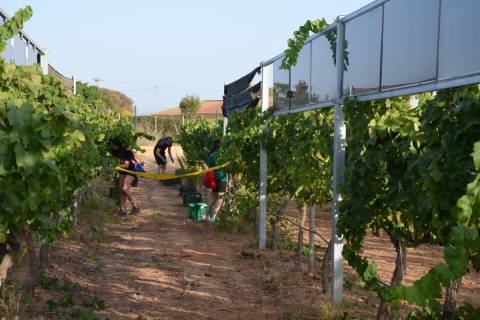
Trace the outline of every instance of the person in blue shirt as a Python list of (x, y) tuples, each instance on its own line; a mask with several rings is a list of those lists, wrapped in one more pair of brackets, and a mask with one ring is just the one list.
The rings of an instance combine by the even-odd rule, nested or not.
[[(213, 197), (212, 201), (207, 209), (207, 216), (206, 220), (209, 222), (214, 222), (221, 209), (223, 202), (224, 195), (226, 191), (228, 182), (228, 176), (221, 170), (216, 170), (215, 174), (218, 184), (215, 190), (213, 190)], [(218, 140), (214, 140), (213, 144), (208, 154), (207, 163), (209, 167), (214, 167), (218, 165), (217, 161), (220, 151), (220, 140), (216, 139)]]

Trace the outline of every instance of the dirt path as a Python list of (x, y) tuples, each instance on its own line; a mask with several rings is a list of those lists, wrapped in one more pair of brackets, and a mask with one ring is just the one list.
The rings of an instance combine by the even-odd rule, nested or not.
[[(321, 261), (318, 256), (316, 271), (313, 275), (307, 275), (305, 258), (301, 265), (304, 271), (294, 271), (294, 250), (271, 252), (249, 258), (242, 256), (241, 251), (256, 252), (252, 234), (233, 234), (218, 232), (212, 225), (187, 221), (187, 212), (178, 193), (178, 187), (165, 187), (157, 181), (141, 180), (135, 192), (143, 210), (138, 217), (112, 218), (112, 209), (99, 204), (90, 214), (83, 212), (80, 219), (95, 220), (91, 214), (105, 216), (107, 221), (99, 229), (83, 220), (74, 237), (57, 242), (52, 250), (51, 266), (47, 270), (47, 275), (62, 279), (67, 279), (76, 284), (75, 296), (79, 298), (97, 297), (105, 301), (106, 309), (99, 314), (115, 320), (190, 319), (333, 319), (333, 314), (329, 302), (329, 296), (322, 292), (319, 277)], [(361, 319), (372, 319), (378, 302), (373, 293), (360, 289), (352, 269), (346, 268), (345, 310)], [(368, 235), (365, 254), (379, 263), (380, 274), (388, 280), (394, 268), (393, 249), (386, 238), (379, 239)], [(425, 247), (412, 252), (406, 281), (410, 283), (441, 259), (441, 250)], [(46, 310), (45, 301), (53, 294), (40, 290), (29, 309), (27, 319), (59, 319)], [(471, 274), (464, 279), (460, 296), (477, 304), (480, 291), (480, 278), (478, 274)], [(331, 237), (330, 211), (326, 208), (318, 212), (317, 229), (327, 238)], [(149, 147), (144, 157), (147, 171), (155, 173), (156, 167)], [(322, 255), (325, 247), (318, 238), (317, 244), (322, 244), (316, 251)], [(291, 218), (297, 214), (291, 205), (288, 211)], [(180, 151), (174, 150), (174, 155)]]
[[(165, 187), (154, 181), (143, 181), (136, 192), (142, 207), (142, 214), (133, 221), (114, 225), (110, 229), (111, 250), (104, 253), (106, 268), (102, 275), (106, 283), (111, 283), (112, 287), (106, 288), (105, 296), (113, 291), (119, 294), (112, 302), (107, 301), (107, 312), (117, 319), (127, 319), (136, 318), (139, 314), (156, 319), (238, 319), (237, 311), (244, 310), (242, 317), (248, 318), (248, 310), (255, 311), (255, 300), (241, 301), (242, 305), (238, 306), (238, 296), (244, 294), (250, 295), (256, 290), (252, 282), (235, 268), (239, 263), (241, 247), (245, 244), (243, 237), (225, 239), (225, 235), (215, 233), (210, 225), (188, 222), (186, 218), (186, 210), (182, 205), (177, 188)], [(146, 170), (152, 171), (153, 167), (149, 165)]]
[[(165, 187), (157, 181), (142, 180), (134, 191), (143, 209), (139, 216), (116, 219), (108, 225), (104, 237), (99, 241), (84, 241), (72, 239), (58, 243), (54, 249), (52, 266), (48, 272), (60, 278), (67, 277), (78, 285), (82, 295), (96, 296), (104, 300), (107, 307), (101, 314), (107, 315), (112, 319), (273, 319), (286, 308), (285, 303), (292, 307), (305, 301), (287, 295), (281, 299), (275, 294), (278, 289), (275, 278), (269, 270), (275, 265), (267, 259), (245, 259), (241, 254), (242, 250), (255, 251), (251, 235), (237, 235), (217, 232), (212, 225), (188, 221), (186, 210), (178, 193), (178, 187)], [(295, 290), (299, 288), (298, 281), (304, 282), (305, 274), (299, 273), (282, 282), (284, 288), (291, 284)], [(148, 153), (144, 157), (147, 172), (153, 172), (157, 169)], [(284, 261), (288, 272), (291, 264), (288, 256)], [(308, 287), (301, 291), (313, 289)], [(277, 272), (278, 278), (282, 272)]]

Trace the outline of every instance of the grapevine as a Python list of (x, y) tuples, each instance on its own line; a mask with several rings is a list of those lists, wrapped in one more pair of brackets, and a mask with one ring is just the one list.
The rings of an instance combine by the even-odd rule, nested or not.
[[(470, 155), (474, 145), (480, 138), (480, 125), (478, 118), (479, 91), (478, 86), (464, 88), (441, 91), (434, 97), (422, 97), (420, 105), (414, 109), (402, 98), (364, 103), (348, 101), (345, 106), (347, 125), (349, 127), (346, 178), (343, 188), (345, 198), (340, 221), (340, 233), (344, 233), (346, 240), (344, 255), (369, 287), (376, 291), (382, 300), (390, 302), (395, 308), (402, 299), (416, 305), (429, 317), (438, 317), (443, 309), (438, 299), (442, 296), (442, 288), (467, 273), (470, 266), (478, 271), (478, 213), (472, 208), (476, 208), (476, 171), (478, 145), (476, 145), (473, 161)], [(376, 266), (359, 255), (367, 228), (384, 229), (393, 240), (410, 247), (425, 243), (445, 246), (445, 263), (438, 264), (410, 287), (405, 287), (400, 281), (387, 285), (380, 281), (376, 273)], [(466, 187), (469, 195), (464, 195)]]
[[(336, 65), (337, 34), (336, 28), (328, 30), (327, 29), (329, 25), (324, 18), (315, 20), (316, 21), (307, 20), (304, 25), (300, 26), (298, 30), (293, 32), (293, 37), (287, 41), (288, 47), (284, 53), (285, 55), (282, 61), (281, 68), (288, 70), (297, 64), (298, 56), (303, 48), (305, 43), (312, 33), (319, 33), (323, 32), (327, 40), (329, 41), (332, 54), (332, 58), (335, 65)], [(344, 41), (343, 47), (344, 49), (344, 68), (346, 71), (349, 64), (349, 54), (347, 50), (348, 46), (347, 41)]]
[(215, 139), (220, 139), (222, 135), (222, 126), (220, 121), (211, 121), (202, 117), (196, 120), (189, 120), (182, 126), (178, 137), (178, 141), (182, 146), (183, 152), (185, 156), (187, 164), (192, 167), (197, 167), (206, 162), (209, 150), (212, 144)]
[[(480, 123), (478, 119), (479, 87), (471, 87), (441, 91), (435, 96), (425, 94), (418, 96), (420, 102), (418, 108), (412, 108), (408, 99), (403, 97), (370, 102), (345, 101), (345, 111), (348, 130), (345, 182), (341, 187), (344, 198), (339, 226), (346, 239), (344, 255), (351, 266), (359, 273), (366, 288), (376, 291), (380, 299), (396, 309), (402, 300), (418, 307), (417, 313), (411, 313), (408, 317), (439, 318), (442, 312), (442, 305), (439, 300), (445, 287), (467, 273), (470, 268), (479, 269), (479, 246), (478, 242), (480, 178), (478, 174), (480, 161)], [(251, 222), (258, 196), (259, 158), (260, 142), (268, 152), (268, 189), (270, 198), (289, 197), (296, 201), (299, 208), (305, 203), (323, 205), (331, 199), (333, 120), (332, 110), (324, 110), (276, 117), (270, 112), (260, 114), (258, 109), (250, 109), (243, 113), (235, 113), (229, 120), (229, 132), (223, 139), (222, 158), (231, 163), (227, 170), (233, 175), (237, 191), (228, 195), (245, 200), (232, 200), (228, 213)], [(402, 282), (405, 265), (401, 265), (390, 285), (377, 276), (376, 266), (360, 255), (366, 233), (369, 228), (386, 230), (397, 250), (398, 255), (406, 254), (405, 248), (425, 244), (445, 246), (445, 263), (438, 264), (412, 286), (406, 287)], [(456, 317), (464, 318), (479, 311), (466, 303), (455, 311)], [(273, 214), (279, 205), (269, 203), (269, 214)]]
[(282, 62), (281, 68), (288, 69), (293, 66), (297, 64), (298, 55), (302, 49), (305, 42), (309, 37), (311, 32), (316, 33), (322, 32), (324, 30), (328, 27), (328, 22), (324, 19), (318, 19), (314, 21), (307, 20), (304, 25), (300, 26), (298, 30), (293, 33), (294, 37), (288, 40), (288, 49), (285, 50), (285, 56)]
[[(73, 226), (70, 211), (75, 192), (84, 187), (103, 172), (109, 172), (101, 169), (108, 167), (107, 154), (110, 139), (120, 136), (132, 147), (136, 147), (136, 135), (130, 120), (113, 111), (105, 110), (104, 106), (87, 100), (82, 96), (69, 96), (59, 81), (50, 76), (43, 75), (38, 66), (16, 66), (0, 60), (0, 158), (0, 181), (2, 186), (9, 186), (0, 188), (0, 245), (2, 249), (12, 247), (11, 243), (18, 242), (20, 238), (29, 237), (35, 233), (43, 244), (52, 243), (58, 236), (70, 234)], [(31, 9), (28, 7), (20, 10), (0, 27), (0, 49), (5, 49), (4, 42), (15, 35), (31, 15)]]

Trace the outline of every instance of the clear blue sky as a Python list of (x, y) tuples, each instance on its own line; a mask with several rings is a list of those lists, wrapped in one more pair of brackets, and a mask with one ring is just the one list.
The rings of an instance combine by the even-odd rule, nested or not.
[[(276, 55), (285, 49), (287, 40), (295, 29), (307, 20), (324, 17), (330, 22), (338, 15), (347, 14), (372, 1), (370, 0), (306, 0), (302, 1), (282, 0), (251, 0), (237, 1), (215, 0), (178, 0), (172, 1), (150, 0), (133, 1), (121, 0), (90, 0), (76, 1), (54, 0), (17, 0), (1, 2), (0, 6), (11, 15), (19, 8), (28, 4), (33, 8), (33, 16), (24, 29), (35, 41), (48, 50), (50, 63), (66, 76), (75, 75), (79, 81), (92, 83), (95, 78), (103, 79), (102, 86), (122, 91), (134, 99), (139, 114), (148, 114), (176, 105), (186, 93), (196, 93), (203, 99), (221, 99), (224, 85), (251, 71), (260, 62)], [(158, 85), (159, 89), (146, 89)]]

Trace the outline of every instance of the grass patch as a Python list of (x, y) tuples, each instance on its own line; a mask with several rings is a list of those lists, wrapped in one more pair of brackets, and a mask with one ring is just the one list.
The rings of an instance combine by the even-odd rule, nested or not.
[(278, 319), (279, 320), (319, 320), (317, 319), (326, 320), (342, 320), (365, 319), (361, 318), (352, 317), (346, 312), (345, 312), (340, 309), (335, 310), (331, 303), (324, 303), (319, 305), (311, 305), (287, 311), (282, 313)]
[(80, 226), (77, 230), (81, 240), (90, 241), (101, 241), (105, 236), (107, 225), (114, 222), (116, 218), (113, 214), (116, 208), (115, 200), (108, 198), (108, 191), (110, 186), (108, 181), (98, 181), (92, 188), (91, 192), (87, 196), (82, 204), (79, 214), (79, 222)]
[(0, 313), (1, 319), (18, 319), (23, 310), (25, 310), (30, 305), (32, 298), (31, 294), (27, 292), (24, 287), (20, 284), (12, 284), (8, 282), (5, 282), (0, 289)]

